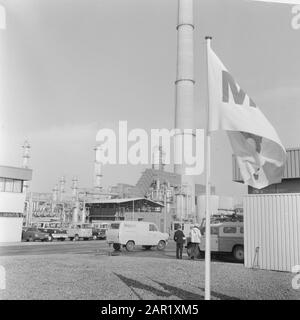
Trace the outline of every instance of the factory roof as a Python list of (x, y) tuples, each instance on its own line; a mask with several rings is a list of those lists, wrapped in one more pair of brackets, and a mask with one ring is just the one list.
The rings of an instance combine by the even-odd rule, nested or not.
[(136, 198), (124, 198), (108, 199), (92, 200), (85, 203), (88, 204), (121, 204), (129, 202), (141, 201), (145, 200), (144, 201), (156, 207), (163, 207), (163, 204), (151, 200), (146, 198), (140, 197)]
[(32, 171), (31, 169), (15, 167), (7, 166), (1, 166), (0, 164), (0, 177), (3, 178), (8, 178), (13, 179), (26, 181), (30, 181), (32, 178)]

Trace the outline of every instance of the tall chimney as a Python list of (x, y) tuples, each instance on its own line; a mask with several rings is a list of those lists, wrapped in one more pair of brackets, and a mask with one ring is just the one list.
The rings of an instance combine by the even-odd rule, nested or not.
[[(177, 66), (176, 91), (175, 114), (175, 128), (182, 131), (174, 137), (175, 148), (175, 161), (182, 159), (182, 164), (176, 164), (175, 162), (174, 169), (175, 173), (180, 174), (182, 178), (182, 185), (184, 186), (185, 194), (190, 196), (190, 205), (191, 215), (195, 210), (195, 184), (193, 176), (187, 176), (185, 173), (186, 166), (184, 163), (184, 159), (183, 154), (185, 150), (182, 149), (185, 136), (190, 135), (194, 136), (194, 133), (186, 134), (182, 133), (184, 129), (194, 129), (194, 86), (195, 82), (194, 77), (194, 30), (193, 7), (193, 0), (178, 0), (178, 20), (177, 29), (178, 35), (177, 42)], [(186, 210), (179, 209), (182, 211), (177, 213), (181, 216), (181, 218), (185, 217)], [(188, 145), (186, 141), (183, 146), (192, 150), (192, 144)], [(179, 203), (184, 199), (177, 199)]]

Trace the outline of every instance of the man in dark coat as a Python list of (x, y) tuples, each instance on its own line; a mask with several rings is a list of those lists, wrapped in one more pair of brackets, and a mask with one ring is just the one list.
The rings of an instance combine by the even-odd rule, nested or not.
[(185, 236), (182, 230), (181, 231), (181, 227), (179, 224), (178, 228), (174, 234), (174, 239), (176, 243), (176, 258), (178, 259), (182, 259), (183, 245), (185, 241)]

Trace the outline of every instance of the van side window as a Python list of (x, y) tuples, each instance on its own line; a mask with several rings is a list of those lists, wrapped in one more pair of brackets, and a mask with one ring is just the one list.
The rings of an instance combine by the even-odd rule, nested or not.
[(244, 227), (240, 227), (240, 233), (243, 234), (244, 232)]
[(237, 232), (237, 228), (235, 227), (224, 227), (223, 229), (223, 233), (236, 233)]
[(155, 225), (151, 224), (149, 226), (149, 231), (157, 231), (157, 229)]

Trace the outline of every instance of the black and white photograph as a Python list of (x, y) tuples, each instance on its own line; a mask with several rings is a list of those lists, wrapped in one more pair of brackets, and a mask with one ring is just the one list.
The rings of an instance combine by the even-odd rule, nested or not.
[[(151, 317), (199, 317), (207, 300), (217, 301), (226, 300), (243, 301), (300, 300), (300, 0), (0, 0), (0, 300), (8, 302), (66, 301), (64, 307), (73, 310), (70, 301), (93, 302), (90, 308), (82, 304), (80, 308), (94, 311), (96, 316), (89, 319)], [(42, 315), (52, 308), (44, 306)]]

